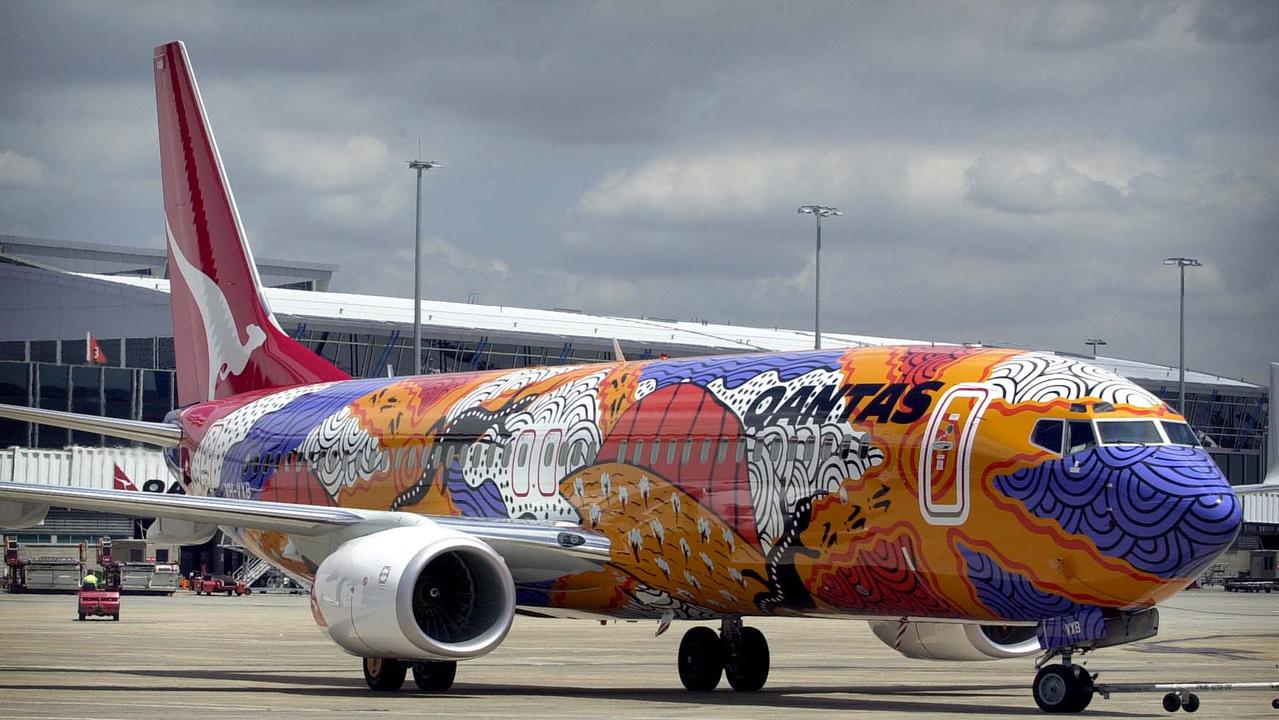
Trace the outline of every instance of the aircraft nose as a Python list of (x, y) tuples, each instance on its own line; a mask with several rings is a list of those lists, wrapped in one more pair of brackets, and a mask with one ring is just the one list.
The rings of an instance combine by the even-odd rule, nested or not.
[(1167, 578), (1187, 578), (1196, 576), (1233, 541), (1242, 523), (1241, 503), (1212, 459), (1204, 449), (1182, 446), (1160, 446), (1137, 448), (1110, 448), (1113, 459), (1122, 462), (1123, 451), (1128, 451), (1134, 461), (1116, 484), (1114, 500), (1115, 525), (1134, 538), (1128, 560), (1138, 568)]
[(1035, 515), (1056, 520), (1067, 532), (1089, 537), (1104, 555), (1121, 559), (1139, 571), (1170, 580), (1195, 577), (1232, 542), (1242, 523), (1242, 505), (1209, 455), (1203, 449), (1184, 446), (1123, 445), (1095, 447), (1039, 468), (997, 479), (996, 486), (1005, 493), (1022, 501)]

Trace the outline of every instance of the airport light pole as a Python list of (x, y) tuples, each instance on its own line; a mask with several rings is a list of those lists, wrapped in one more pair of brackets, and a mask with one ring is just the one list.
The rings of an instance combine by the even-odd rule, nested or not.
[(1197, 259), (1185, 257), (1173, 257), (1164, 259), (1163, 264), (1167, 266), (1179, 266), (1180, 274), (1179, 330), (1179, 402), (1178, 411), (1184, 415), (1185, 411), (1185, 310), (1185, 271), (1187, 267), (1201, 267), (1202, 263)]
[(1097, 346), (1104, 346), (1108, 344), (1104, 339), (1096, 338), (1086, 338), (1085, 344), (1092, 346), (1092, 353), (1094, 360), (1097, 356)]
[(414, 375), (420, 375), (422, 371), (421, 360), (421, 209), (422, 171), (442, 166), (438, 163), (432, 161), (410, 160), (407, 165), (416, 171), (416, 208), (415, 231), (414, 272)]
[(841, 216), (842, 212), (833, 207), (814, 205), (805, 205), (798, 208), (797, 213), (802, 214), (809, 214), (814, 216), (816, 223), (816, 255), (815, 278), (815, 310), (814, 333), (814, 349), (821, 349), (820, 314), (820, 261), (821, 239), (821, 222), (823, 217)]

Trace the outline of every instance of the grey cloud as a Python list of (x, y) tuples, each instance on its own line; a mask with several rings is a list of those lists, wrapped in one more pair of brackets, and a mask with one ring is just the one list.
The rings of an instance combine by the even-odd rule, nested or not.
[(1088, 177), (1069, 165), (1060, 157), (1049, 160), (1016, 154), (983, 156), (964, 173), (968, 188), (968, 198), (979, 205), (1009, 213), (1042, 213), (1063, 210), (1102, 209), (1118, 206), (1121, 197), (1120, 190), (1099, 180)]
[(1234, 43), (1250, 43), (1259, 42), (1279, 35), (1279, 5), (1271, 0), (1219, 0), (1201, 2), (1192, 27), (1199, 38), (1211, 42)]
[(813, 201), (840, 206), (847, 214), (827, 226), (823, 254), (827, 327), (895, 336), (987, 340), (1070, 349), (1094, 331), (1132, 358), (1175, 361), (1175, 281), (1158, 262), (1169, 254), (1199, 254), (1208, 266), (1192, 280), (1193, 363), (1233, 375), (1261, 376), (1264, 361), (1279, 358), (1279, 282), (1273, 233), (1279, 221), (1279, 153), (1271, 128), (1279, 106), (1273, 3), (938, 3), (581, 3), (8, 3), (0, 12), (0, 231), (127, 244), (161, 242), (150, 51), (171, 38), (186, 40), (256, 253), (339, 263), (335, 289), (408, 295), (414, 180), (402, 162), (418, 152), (446, 164), (424, 180), (427, 295), (460, 301), (475, 291), (487, 302), (801, 327), (811, 324), (812, 225), (793, 208)]

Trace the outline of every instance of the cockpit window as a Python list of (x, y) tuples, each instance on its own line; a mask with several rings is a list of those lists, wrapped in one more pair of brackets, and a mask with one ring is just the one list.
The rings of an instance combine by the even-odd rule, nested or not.
[(1067, 454), (1073, 454), (1097, 445), (1091, 422), (1087, 421), (1069, 421), (1068, 425)]
[(1154, 421), (1110, 421), (1097, 421), (1097, 428), (1103, 443), (1108, 445), (1115, 444), (1144, 444), (1149, 445), (1162, 444), (1163, 440), (1156, 427)]
[(1169, 441), (1173, 444), (1193, 446), (1197, 446), (1200, 444), (1194, 432), (1188, 424), (1180, 422), (1168, 421), (1160, 421)]
[(1064, 431), (1064, 422), (1060, 420), (1044, 419), (1036, 422), (1031, 437), (1032, 444), (1061, 455)]

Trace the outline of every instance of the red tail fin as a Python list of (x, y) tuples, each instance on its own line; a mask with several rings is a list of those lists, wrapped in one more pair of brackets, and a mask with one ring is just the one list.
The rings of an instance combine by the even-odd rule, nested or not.
[(173, 42), (156, 48), (154, 55), (161, 164), (167, 229), (173, 324), (177, 367), (178, 397), (181, 406), (253, 390), (348, 378), (346, 374), (284, 334), (264, 301), (258, 276), (183, 43)]

